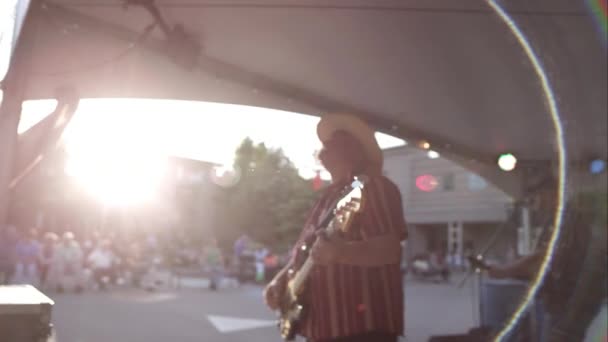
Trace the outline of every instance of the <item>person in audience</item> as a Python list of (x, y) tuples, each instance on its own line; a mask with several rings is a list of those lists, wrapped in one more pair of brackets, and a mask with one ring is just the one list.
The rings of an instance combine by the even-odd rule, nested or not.
[(53, 259), (52, 267), (53, 269), (55, 283), (58, 292), (62, 292), (67, 287), (73, 287), (77, 292), (81, 292), (84, 288), (83, 257), (83, 252), (73, 233), (68, 231), (63, 234), (61, 241), (57, 246), (55, 253), (57, 254)]
[(271, 281), (279, 270), (279, 258), (277, 254), (270, 252), (266, 255), (266, 256), (264, 260), (264, 281), (267, 282)]
[(49, 276), (50, 270), (55, 254), (56, 245), (59, 238), (56, 234), (51, 232), (48, 232), (44, 234), (39, 261), (39, 279), (40, 287), (43, 288), (47, 285), (47, 281)]
[(449, 268), (446, 262), (446, 256), (443, 248), (439, 248), (431, 253), (429, 257), (429, 263), (434, 274), (438, 274), (444, 281), (448, 281), (450, 274)]
[(100, 242), (97, 246), (91, 253), (88, 258), (88, 261), (92, 269), (94, 281), (100, 290), (105, 290), (108, 283), (112, 283), (114, 279), (113, 266), (115, 257), (109, 247), (110, 247), (109, 241), (105, 240)]
[(130, 281), (132, 286), (137, 287), (141, 287), (142, 279), (146, 272), (147, 268), (147, 264), (142, 250), (142, 246), (137, 241), (133, 241), (129, 244), (126, 259), (127, 267), (130, 273)]
[(219, 248), (215, 239), (212, 239), (209, 245), (205, 249), (204, 253), (205, 257), (205, 267), (207, 272), (209, 276), (209, 287), (211, 290), (215, 290), (219, 287), (219, 283), (223, 274), (223, 261), (221, 251)]
[(37, 232), (35, 229), (31, 229), (25, 236), (23, 239), (19, 240), (16, 246), (17, 263), (16, 266), (16, 277), (20, 283), (33, 284), (37, 283), (38, 275), (38, 263), (41, 251), (41, 246), (37, 239)]
[(260, 283), (264, 281), (265, 277), (265, 259), (269, 252), (267, 248), (263, 247), (256, 249), (255, 254), (256, 278), (256, 282)]
[(16, 256), (16, 248), (18, 237), (15, 226), (7, 225), (4, 229), (0, 231), (0, 285), (8, 285), (12, 279), (15, 272)]

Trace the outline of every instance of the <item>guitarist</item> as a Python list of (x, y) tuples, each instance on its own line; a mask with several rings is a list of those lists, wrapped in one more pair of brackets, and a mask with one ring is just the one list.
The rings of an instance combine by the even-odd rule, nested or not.
[[(550, 267), (539, 292), (543, 310), (543, 318), (540, 341), (573, 342), (583, 340), (587, 328), (597, 311), (602, 300), (606, 297), (605, 257), (606, 243), (605, 222), (594, 222), (594, 215), (579, 201), (571, 200), (566, 203), (559, 237)], [(487, 266), (489, 276), (495, 278), (516, 278), (526, 280), (532, 279), (538, 271), (549, 243), (552, 231), (552, 224), (557, 202), (557, 182), (551, 175), (527, 190), (532, 194), (532, 207), (534, 211), (536, 224), (543, 227), (536, 251), (507, 265)]]
[[(293, 249), (292, 260), (266, 287), (264, 294), (267, 305), (276, 311), (289, 279), (289, 269), (298, 267), (302, 262), (299, 250), (305, 240), (319, 236), (311, 251), (311, 255), (314, 265), (306, 287), (306, 313), (297, 331), (309, 341), (318, 342), (340, 341), (349, 342), (396, 342), (404, 329), (404, 297), (400, 264), (402, 251), (400, 242), (407, 237), (400, 194), (398, 188), (382, 174), (383, 157), (372, 129), (359, 119), (350, 115), (335, 114), (323, 116), (318, 125), (317, 133), (323, 145), (319, 158), (332, 177), (332, 183), (313, 207), (299, 239)], [(342, 189), (351, 182), (354, 176), (365, 174), (368, 178), (363, 191), (364, 205), (362, 211), (357, 213), (349, 230), (338, 238), (330, 240), (320, 233), (318, 223), (339, 196)]]

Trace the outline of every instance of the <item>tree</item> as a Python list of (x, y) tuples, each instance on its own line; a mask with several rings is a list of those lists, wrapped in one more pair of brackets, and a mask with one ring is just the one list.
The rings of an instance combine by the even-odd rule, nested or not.
[(232, 241), (240, 235), (246, 233), (254, 239), (264, 244), (283, 251), (288, 245), (296, 239), (316, 196), (309, 181), (299, 176), (298, 171), (293, 164), (280, 149), (275, 150), (269, 149), (262, 143), (255, 145), (251, 139), (247, 138), (241, 144), (236, 151), (234, 168), (241, 178), (237, 184), (218, 193), (216, 200), (218, 204), (218, 231), (220, 239)]

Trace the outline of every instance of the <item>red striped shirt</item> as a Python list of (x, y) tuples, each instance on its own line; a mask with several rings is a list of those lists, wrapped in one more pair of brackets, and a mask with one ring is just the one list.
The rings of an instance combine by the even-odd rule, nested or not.
[[(313, 340), (320, 340), (355, 335), (368, 332), (385, 332), (403, 336), (404, 326), (404, 303), (403, 284), (399, 263), (375, 267), (369, 267), (340, 264), (325, 266), (315, 265), (308, 282), (308, 312), (300, 328), (299, 334)], [(372, 177), (365, 185), (363, 193), (365, 204), (363, 209), (355, 218), (350, 230), (344, 237), (348, 241), (359, 241), (387, 234), (398, 234), (403, 238), (407, 237), (400, 194), (398, 189), (391, 181), (384, 177)], [(344, 185), (336, 184), (329, 187), (314, 207), (298, 242), (294, 248), (294, 256), (302, 241), (315, 232), (320, 219), (326, 211), (334, 209), (329, 207), (340, 194)]]

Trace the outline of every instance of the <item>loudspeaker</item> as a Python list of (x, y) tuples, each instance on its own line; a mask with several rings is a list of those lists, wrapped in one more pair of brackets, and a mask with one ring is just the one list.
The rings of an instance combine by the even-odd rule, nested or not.
[(12, 285), (8, 286), (0, 286), (0, 338), (2, 341), (21, 342), (36, 342), (47, 341), (52, 332), (51, 315), (53, 301), (49, 298), (30, 285)]
[(472, 328), (468, 333), (464, 334), (452, 335), (444, 335), (432, 336), (427, 342), (484, 342), (491, 341), (492, 337), (491, 329), (484, 327)]

